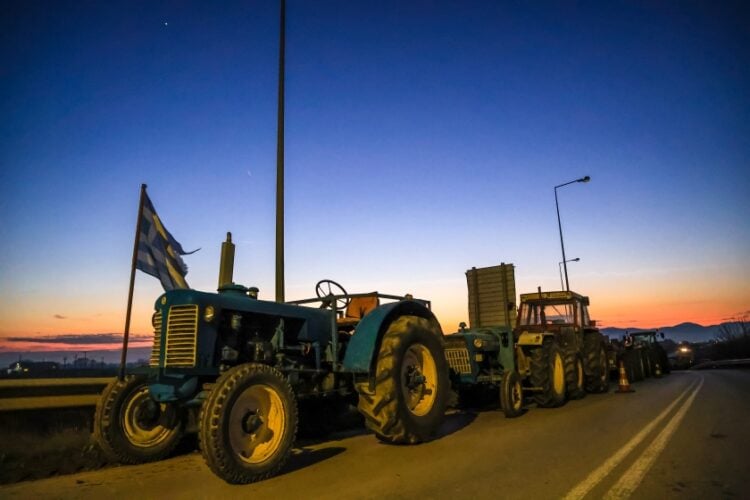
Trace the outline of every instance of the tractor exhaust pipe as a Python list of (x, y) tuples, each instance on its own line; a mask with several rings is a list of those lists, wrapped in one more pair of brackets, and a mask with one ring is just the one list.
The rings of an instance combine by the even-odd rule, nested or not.
[(233, 283), (233, 270), (234, 262), (235, 246), (232, 242), (231, 236), (231, 232), (227, 232), (226, 242), (222, 242), (221, 250), (220, 265), (218, 284), (218, 289), (220, 290), (225, 286)]

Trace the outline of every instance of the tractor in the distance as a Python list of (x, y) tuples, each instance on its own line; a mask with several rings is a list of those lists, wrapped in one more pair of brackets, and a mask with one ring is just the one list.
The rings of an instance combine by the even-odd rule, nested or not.
[(560, 406), (566, 399), (580, 399), (587, 393), (607, 392), (609, 388), (609, 371), (605, 339), (588, 313), (589, 298), (570, 291), (558, 291), (542, 292), (540, 288), (536, 293), (521, 294), (517, 324), (514, 334), (518, 347), (520, 372), (527, 372), (536, 403), (543, 407)]
[(607, 392), (609, 385), (609, 376), (605, 340), (588, 315), (589, 298), (572, 292), (541, 292), (520, 295), (520, 305), (516, 312), (514, 269), (512, 263), (479, 269), (473, 268), (467, 272), (470, 326), (461, 325), (459, 332), (446, 336), (446, 357), (451, 368), (453, 384), (460, 395), (474, 393), (478, 387), (498, 389), (502, 408), (507, 418), (522, 414), (525, 394), (529, 394), (540, 407), (555, 407), (564, 404), (567, 399), (581, 398), (588, 392)]
[(377, 293), (349, 294), (334, 281), (322, 280), (317, 285), (315, 298), (285, 303), (258, 300), (258, 289), (235, 284), (232, 279), (234, 250), (229, 233), (222, 249), (218, 294), (186, 289), (169, 291), (157, 298), (153, 315), (154, 341), (149, 367), (112, 382), (105, 390), (96, 408), (94, 435), (103, 451), (113, 459), (130, 464), (162, 459), (171, 453), (186, 432), (197, 432), (202, 454), (211, 471), (229, 483), (249, 483), (278, 473), (291, 451), (298, 427), (298, 400), (311, 398), (335, 404), (344, 400), (358, 405), (368, 428), (386, 443), (417, 443), (430, 439), (443, 420), (450, 388), (448, 369), (443, 353), (443, 333), (426, 300)]
[(660, 376), (671, 371), (666, 351), (656, 337), (664, 338), (664, 334), (654, 330), (629, 332), (624, 335), (620, 357), (625, 367), (629, 381), (639, 381), (652, 376)]

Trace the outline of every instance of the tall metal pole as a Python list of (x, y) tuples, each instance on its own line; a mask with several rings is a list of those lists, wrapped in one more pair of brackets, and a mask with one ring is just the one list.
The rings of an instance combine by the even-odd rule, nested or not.
[(587, 175), (583, 177), (554, 187), (556, 208), (557, 212), (558, 225), (561, 244), (562, 254), (562, 259), (565, 276), (565, 287), (566, 291), (569, 291), (569, 285), (567, 267), (567, 261), (565, 255), (565, 251), (562, 232), (559, 208), (557, 192), (558, 188), (566, 186), (570, 184), (581, 182), (586, 183), (590, 181), (590, 176)]
[(279, 54), (278, 101), (277, 148), (277, 175), (276, 198), (276, 264), (275, 287), (275, 298), (277, 302), (284, 302), (285, 298), (284, 269), (284, 91), (285, 69), (285, 0), (280, 0), (280, 31)]
[(137, 262), (137, 258), (144, 200), (147, 185), (142, 183), (140, 193), (139, 204), (133, 250), (130, 279), (128, 298), (122, 348), (119, 375), (119, 379), (123, 380), (125, 376), (126, 362), (132, 307), (135, 274)]
[(561, 186), (555, 186), (555, 198), (560, 239), (561, 243), (562, 254), (562, 258), (564, 270), (565, 282), (565, 290), (569, 292), (569, 287), (567, 267), (563, 237), (561, 226), (561, 222), (559, 208), (557, 192), (557, 188)]
[(562, 274), (562, 262), (560, 262), (559, 265), (559, 272), (561, 284), (561, 289), (565, 288), (564, 287), (563, 279)]
[[(559, 272), (561, 284), (561, 289), (565, 288), (564, 283), (563, 285), (562, 268), (563, 262), (559, 262)], [(566, 261), (567, 262), (576, 262), (580, 261), (580, 258), (574, 258)]]

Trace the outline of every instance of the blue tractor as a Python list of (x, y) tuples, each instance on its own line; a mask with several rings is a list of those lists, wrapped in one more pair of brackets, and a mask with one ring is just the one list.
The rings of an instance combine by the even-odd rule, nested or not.
[(378, 293), (350, 294), (331, 279), (318, 282), (314, 298), (284, 303), (258, 300), (258, 289), (235, 284), (232, 279), (234, 248), (229, 233), (222, 249), (218, 294), (186, 289), (166, 292), (157, 299), (152, 319), (154, 338), (149, 366), (109, 383), (96, 408), (94, 436), (102, 449), (111, 459), (130, 464), (159, 460), (171, 454), (185, 433), (197, 433), (203, 458), (214, 473), (229, 483), (248, 483), (270, 477), (280, 470), (292, 450), (298, 427), (298, 401), (314, 399), (332, 404), (343, 401), (356, 404), (368, 428), (385, 443), (412, 444), (430, 439), (442, 423), (450, 389), (448, 366), (443, 354), (444, 336), (427, 300)]

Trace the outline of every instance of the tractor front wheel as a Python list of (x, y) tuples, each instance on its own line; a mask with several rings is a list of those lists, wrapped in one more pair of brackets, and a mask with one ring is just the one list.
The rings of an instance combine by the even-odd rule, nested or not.
[(539, 407), (557, 407), (563, 405), (566, 400), (566, 391), (564, 361), (558, 344), (551, 339), (546, 339), (541, 346), (533, 349), (530, 354), (530, 375), (531, 383), (535, 389), (534, 399)]
[(201, 452), (209, 468), (219, 477), (231, 484), (245, 484), (268, 478), (278, 473), (290, 454), (296, 435), (298, 419), (297, 404), (291, 387), (286, 379), (278, 370), (266, 365), (249, 363), (234, 367), (224, 373), (211, 388), (211, 392), (201, 408), (199, 430)]
[(430, 439), (443, 421), (450, 389), (448, 369), (439, 332), (435, 332), (428, 321), (420, 317), (402, 316), (392, 323), (383, 338), (377, 360), (373, 387), (368, 383), (358, 384), (359, 400), (358, 408), (365, 418), (366, 426), (375, 433), (377, 438), (384, 442), (396, 444), (414, 444)]
[(124, 464), (135, 464), (161, 460), (170, 455), (183, 436), (184, 420), (179, 411), (173, 404), (156, 402), (150, 395), (146, 379), (142, 377), (128, 376), (122, 380), (116, 379), (108, 384), (97, 403), (94, 421), (94, 439), (107, 457)]
[(521, 381), (519, 374), (514, 370), (504, 372), (501, 381), (500, 396), (501, 406), (506, 418), (514, 418), (520, 416), (523, 412), (523, 395)]

